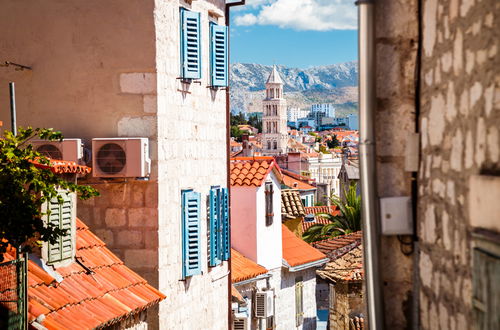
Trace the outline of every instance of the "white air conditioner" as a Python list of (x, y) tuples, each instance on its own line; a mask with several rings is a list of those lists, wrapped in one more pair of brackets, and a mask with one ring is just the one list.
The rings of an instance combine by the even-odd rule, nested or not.
[(83, 157), (83, 148), (81, 139), (74, 138), (76, 139), (64, 139), (61, 141), (56, 141), (38, 140), (30, 141), (36, 151), (44, 155), (49, 158), (59, 160), (72, 161), (78, 164), (80, 163)]
[(233, 315), (232, 329), (235, 330), (250, 330), (250, 319), (246, 314), (242, 313), (238, 313)]
[(93, 176), (109, 178), (116, 177), (147, 177), (150, 172), (151, 162), (149, 156), (149, 143), (147, 138), (94, 138), (92, 141), (92, 160)]
[(255, 293), (255, 316), (258, 318), (265, 318), (273, 316), (274, 304), (274, 291), (263, 291)]

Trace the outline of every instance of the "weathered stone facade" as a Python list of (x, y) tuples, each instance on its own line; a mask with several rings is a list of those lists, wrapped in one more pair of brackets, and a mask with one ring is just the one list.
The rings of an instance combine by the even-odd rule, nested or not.
[[(76, 1), (41, 3), (32, 0), (29, 4), (6, 0), (0, 13), (0, 28), (13, 32), (1, 38), (0, 47), (5, 60), (32, 66), (34, 71), (2, 70), (1, 83), (6, 87), (9, 80), (17, 83), (18, 121), (19, 126), (53, 127), (67, 137), (82, 138), (88, 148), (93, 137), (148, 137), (153, 170), (147, 182), (127, 178), (103, 181), (95, 179), (87, 180), (101, 191), (101, 196), (78, 204), (78, 214), (128, 266), (139, 273), (168, 297), (148, 315), (148, 324), (154, 328), (205, 329), (228, 329), (228, 272), (227, 261), (218, 267), (208, 268), (206, 199), (211, 185), (227, 186), (226, 145), (226, 107), (224, 90), (209, 89), (209, 21), (224, 24), (225, 4), (223, 0), (197, 1), (179, 1), (141, 0), (102, 2), (93, 0), (83, 3)], [(181, 190), (189, 188), (201, 193), (202, 273), (182, 282)], [(180, 31), (179, 10), (180, 6), (199, 12), (201, 16), (202, 78), (199, 84), (184, 84), (178, 79), (180, 68)], [(8, 100), (5, 89), (1, 88), (1, 100)], [(6, 112), (1, 112), (0, 119), (7, 122)]]
[[(417, 122), (420, 133), (420, 162), (418, 176), (417, 234), (420, 241), (415, 245), (417, 253), (413, 266), (416, 270), (416, 282), (412, 283), (412, 257), (400, 253), (400, 244), (396, 237), (382, 237), (382, 262), (387, 328), (407, 328), (412, 325), (425, 329), (469, 329), (472, 325), (472, 273), (474, 267), (471, 250), (474, 244), (472, 234), (476, 228), (470, 215), (477, 202), (471, 203), (470, 187), (472, 183), (481, 185), (479, 176), (497, 175), (500, 168), (499, 146), (500, 108), (500, 56), (498, 51), (500, 36), (500, 2), (493, 0), (422, 0), (422, 57), (419, 77), (415, 77), (418, 39), (418, 1), (376, 1), (377, 91), (378, 106), (376, 114), (378, 187), (380, 196), (402, 196), (411, 194), (411, 175), (404, 170), (404, 153), (407, 133), (415, 132), (415, 105), (421, 104)], [(418, 320), (411, 318), (412, 302), (419, 301)], [(420, 95), (415, 95), (416, 83), (420, 77)], [(495, 189), (489, 189), (485, 194), (494, 193)]]
[[(470, 200), (470, 179), (477, 174), (499, 173), (500, 167), (499, 145), (500, 110), (500, 3), (495, 0), (474, 1), (470, 0), (452, 0), (446, 1), (426, 0), (423, 7), (423, 41), (421, 109), (420, 125), (421, 131), (421, 157), (419, 173), (418, 232), (420, 238), (419, 283), (421, 329), (469, 329), (473, 323), (472, 316), (472, 233), (474, 228), (469, 217), (470, 209), (478, 206)], [(488, 194), (492, 190), (482, 192)]]
[(364, 304), (362, 282), (339, 281), (335, 284), (330, 284), (330, 302), (329, 325), (329, 329), (347, 330), (351, 329), (350, 322), (350, 316), (359, 315), (365, 311)]
[[(418, 13), (416, 0), (378, 0), (375, 7), (376, 43), (376, 67), (377, 73), (376, 86), (377, 108), (375, 114), (378, 195), (382, 197), (403, 196), (411, 196), (411, 173), (405, 172), (404, 167), (404, 154), (407, 134), (414, 132), (415, 122), (415, 86), (414, 77), (416, 61), (418, 38)], [(381, 242), (381, 275), (385, 304), (385, 320), (387, 329), (405, 329), (411, 325), (412, 281), (413, 261), (411, 256), (407, 256), (402, 253), (398, 239), (394, 236), (383, 236)]]

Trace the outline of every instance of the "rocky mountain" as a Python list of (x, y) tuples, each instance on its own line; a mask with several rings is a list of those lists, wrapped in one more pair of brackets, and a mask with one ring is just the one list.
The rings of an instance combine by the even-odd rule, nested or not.
[[(348, 62), (346, 63), (314, 67), (306, 69), (292, 68), (281, 66), (276, 66), (285, 84), (284, 91), (289, 106), (305, 108), (314, 103), (335, 103), (339, 112), (351, 113), (357, 111), (357, 85), (358, 73), (357, 62)], [(273, 67), (257, 64), (233, 63), (231, 67), (231, 107), (233, 112), (251, 112), (260, 111), (261, 103), (264, 93), (265, 83)]]

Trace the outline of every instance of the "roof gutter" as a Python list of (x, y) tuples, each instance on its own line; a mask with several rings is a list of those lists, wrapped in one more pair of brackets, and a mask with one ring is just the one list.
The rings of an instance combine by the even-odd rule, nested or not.
[(369, 328), (375, 330), (384, 329), (384, 308), (381, 290), (380, 267), (380, 243), (378, 203), (376, 175), (375, 150), (374, 113), (376, 108), (375, 69), (375, 0), (359, 0), (355, 3), (358, 7), (358, 45), (359, 77), (359, 114), (360, 134), (359, 149), (360, 159), (359, 168), (361, 180), (361, 200), (363, 239), (363, 252), (366, 289), (366, 304)]
[(325, 264), (329, 261), (329, 258), (326, 258), (322, 259), (296, 266), (290, 266), (286, 260), (282, 258), (282, 263), (283, 267), (288, 268), (289, 273), (290, 272), (296, 272), (315, 267), (319, 267)]
[(260, 280), (265, 279), (272, 277), (272, 274), (267, 273), (265, 274), (259, 275), (253, 278), (245, 280), (238, 282), (232, 284), (235, 286), (239, 286), (255, 282)]
[[(226, 184), (228, 191), (228, 211), (230, 216), (231, 212), (231, 194), (230, 173), (231, 151), (230, 140), (231, 142), (230, 131), (230, 80), (230, 11), (231, 7), (245, 5), (245, 0), (240, 0), (242, 1), (225, 3), (225, 23), (228, 29), (227, 38), (227, 44), (228, 50), (227, 54), (228, 76), (228, 85), (226, 89), (226, 161), (226, 178), (227, 182)], [(232, 259), (229, 255), (228, 262), (228, 281), (227, 285), (228, 291), (228, 307), (227, 305), (228, 330), (233, 329), (232, 322), (232, 284), (231, 277)], [(231, 217), (229, 216), (228, 223), (231, 229)], [(229, 242), (231, 242), (231, 236), (229, 232)]]

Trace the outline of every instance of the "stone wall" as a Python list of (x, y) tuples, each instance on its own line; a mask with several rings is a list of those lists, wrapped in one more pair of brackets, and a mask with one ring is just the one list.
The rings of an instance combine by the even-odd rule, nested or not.
[(500, 110), (500, 55), (499, 51), (500, 29), (500, 3), (495, 0), (442, 0), (426, 0), (423, 9), (423, 50), (421, 110), (421, 156), (419, 176), (418, 232), (421, 239), (421, 251), (419, 264), (420, 292), (420, 317), (422, 329), (468, 329), (473, 324), (471, 311), (472, 293), (472, 275), (471, 233), (474, 229), (468, 212), (477, 205), (470, 201), (470, 179), (477, 174), (499, 173), (500, 165), (499, 145)]
[[(377, 0), (375, 9), (376, 41), (376, 68), (377, 72), (376, 87), (377, 108), (375, 113), (377, 182), (379, 197), (411, 196), (411, 174), (404, 171), (404, 155), (407, 134), (415, 131), (415, 86), (414, 79), (418, 39), (418, 23), (417, 0)], [(383, 236), (381, 240), (381, 274), (385, 304), (385, 320), (387, 329), (402, 329), (409, 328), (411, 324), (412, 280), (412, 256), (406, 256), (402, 253), (398, 239), (394, 236)]]

